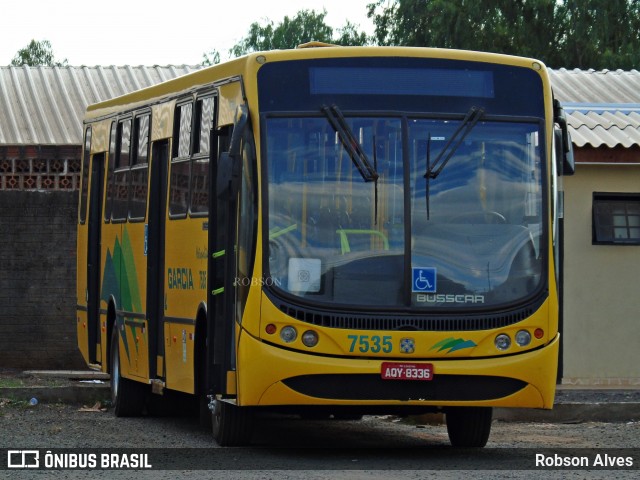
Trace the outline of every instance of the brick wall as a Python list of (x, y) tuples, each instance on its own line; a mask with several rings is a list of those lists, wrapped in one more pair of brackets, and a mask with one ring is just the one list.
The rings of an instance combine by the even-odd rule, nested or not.
[(35, 158), (3, 158), (0, 151), (0, 367), (28, 369), (71, 369), (85, 367), (76, 345), (75, 306), (76, 240), (77, 196), (79, 160), (56, 159), (42, 160)]
[(81, 149), (77, 146), (0, 146), (0, 191), (9, 190), (61, 190), (70, 191), (79, 189), (79, 181)]

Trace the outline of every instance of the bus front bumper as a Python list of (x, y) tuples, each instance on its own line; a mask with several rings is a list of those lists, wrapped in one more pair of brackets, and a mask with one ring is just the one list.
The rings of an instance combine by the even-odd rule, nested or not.
[(406, 359), (411, 363), (431, 363), (433, 367), (433, 378), (427, 381), (409, 380), (384, 380), (381, 375), (382, 363), (389, 359), (341, 358), (310, 355), (269, 345), (245, 334), (241, 338), (238, 350), (237, 389), (237, 403), (246, 406), (274, 406), (283, 405), (444, 407), (449, 406), (492, 406), (552, 409), (555, 392), (559, 339), (558, 335), (545, 347), (519, 354), (484, 359), (428, 360)]

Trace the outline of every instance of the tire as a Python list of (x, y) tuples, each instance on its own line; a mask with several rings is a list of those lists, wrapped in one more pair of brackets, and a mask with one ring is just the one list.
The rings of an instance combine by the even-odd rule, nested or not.
[(110, 372), (111, 399), (115, 415), (118, 417), (140, 416), (143, 411), (148, 390), (147, 385), (122, 377), (119, 350), (119, 342), (117, 326), (114, 326), (111, 341)]
[(177, 416), (180, 412), (179, 399), (175, 393), (165, 389), (162, 395), (154, 394), (148, 394), (146, 404), (146, 413), (151, 416), (158, 417), (166, 417)]
[(198, 410), (198, 419), (200, 427), (205, 431), (211, 428), (212, 423), (213, 419), (211, 411), (209, 410), (208, 403), (209, 401), (205, 394), (202, 394), (197, 396)]
[(235, 405), (218, 400), (216, 400), (214, 410), (211, 416), (212, 420), (212, 431), (214, 439), (219, 446), (243, 446), (249, 444), (252, 436), (254, 417), (253, 411), (247, 407), (239, 407)]
[(490, 433), (492, 421), (492, 407), (451, 407), (446, 410), (446, 422), (448, 434), (452, 446), (457, 447), (466, 447), (481, 448), (485, 446), (488, 440)]
[(333, 417), (335, 420), (348, 421), (358, 421), (362, 420), (363, 416), (363, 415), (359, 414), (341, 413), (337, 413), (339, 414), (334, 414)]
[(203, 431), (211, 430), (212, 422), (212, 413), (209, 407), (209, 400), (207, 396), (207, 366), (206, 332), (204, 326), (207, 318), (201, 313), (196, 320), (196, 338), (194, 358), (196, 359), (194, 363), (194, 378), (196, 381), (195, 390), (197, 406), (198, 422)]
[(300, 418), (304, 420), (328, 420), (331, 418), (331, 414), (326, 412), (327, 411), (311, 411), (313, 410), (300, 414)]

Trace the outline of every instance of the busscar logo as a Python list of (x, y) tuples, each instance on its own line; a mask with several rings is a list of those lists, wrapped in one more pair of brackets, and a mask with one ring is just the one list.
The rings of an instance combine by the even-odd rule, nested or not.
[(40, 454), (38, 450), (8, 450), (7, 455), (8, 455), (7, 464), (8, 468), (39, 468), (40, 464), (39, 457)]

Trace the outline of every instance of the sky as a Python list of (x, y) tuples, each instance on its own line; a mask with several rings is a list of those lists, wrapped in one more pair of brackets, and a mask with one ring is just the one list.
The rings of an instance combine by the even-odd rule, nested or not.
[(223, 60), (228, 58), (227, 51), (248, 33), (249, 26), (255, 22), (263, 24), (268, 19), (277, 24), (286, 16), (293, 17), (300, 10), (328, 11), (324, 21), (335, 29), (344, 26), (348, 20), (369, 35), (373, 33), (373, 22), (366, 17), (367, 5), (374, 0), (180, 0), (171, 2), (164, 0), (66, 0), (61, 2), (52, 0), (15, 0), (3, 3), (0, 19), (0, 65), (9, 65), (18, 50), (26, 47), (33, 40), (50, 40), (56, 61), (67, 59), (69, 65), (77, 66), (114, 65), (194, 65), (202, 62), (203, 54), (214, 49), (219, 51)]

